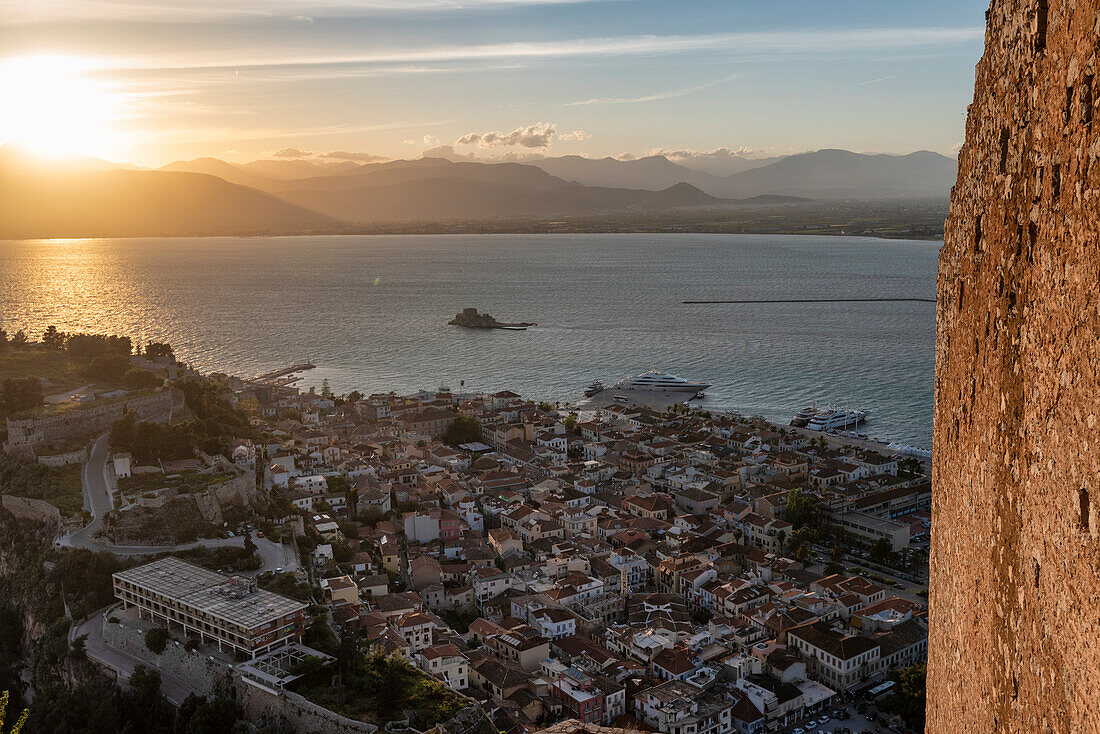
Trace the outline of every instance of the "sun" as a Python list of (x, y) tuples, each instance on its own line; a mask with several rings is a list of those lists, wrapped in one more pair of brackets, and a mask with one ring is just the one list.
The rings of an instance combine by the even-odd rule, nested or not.
[(0, 142), (12, 142), (39, 155), (60, 156), (77, 154), (94, 155), (108, 155), (114, 137), (111, 128), (115, 113), (115, 99), (109, 86), (92, 75), (92, 64), (83, 58), (55, 55), (37, 55), (0, 60)]

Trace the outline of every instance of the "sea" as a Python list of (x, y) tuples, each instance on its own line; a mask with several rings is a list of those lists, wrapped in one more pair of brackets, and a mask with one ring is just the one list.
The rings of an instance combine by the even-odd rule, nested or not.
[[(931, 448), (935, 325), (934, 302), (684, 304), (693, 299), (935, 298), (939, 242), (786, 235), (676, 234), (578, 234), (574, 235), (441, 235), (45, 240), (0, 241), (0, 325), (10, 333), (22, 328), (35, 338), (50, 324), (61, 330), (131, 335), (136, 342), (170, 341), (178, 357), (200, 369), (250, 376), (309, 360), (318, 366), (297, 383), (305, 389), (327, 381), (335, 392), (411, 392), (443, 386), (466, 391), (512, 390), (538, 400), (576, 402), (595, 378), (607, 384), (651, 368), (714, 384), (699, 405), (786, 422), (802, 406), (836, 404), (871, 411), (862, 432), (889, 441)], [(503, 321), (536, 321), (527, 331), (471, 330), (446, 324), (464, 307), (474, 307)]]

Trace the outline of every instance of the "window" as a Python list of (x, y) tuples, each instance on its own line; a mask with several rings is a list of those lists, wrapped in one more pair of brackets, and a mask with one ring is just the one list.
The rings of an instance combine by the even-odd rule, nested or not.
[(1079, 515), (1079, 526), (1081, 530), (1086, 531), (1090, 530), (1090, 499), (1088, 490), (1082, 487), (1078, 493)]

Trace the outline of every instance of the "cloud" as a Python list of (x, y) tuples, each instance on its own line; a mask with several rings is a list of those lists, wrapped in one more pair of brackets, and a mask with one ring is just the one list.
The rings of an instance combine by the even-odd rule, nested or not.
[(686, 161), (699, 161), (720, 162), (748, 158), (754, 153), (753, 149), (746, 147), (741, 147), (734, 149), (726, 147), (720, 147), (709, 151), (698, 151), (687, 149), (674, 150), (658, 149), (651, 151), (650, 155), (661, 155), (675, 162)]
[(559, 134), (558, 136), (558, 140), (563, 141), (584, 141), (589, 139), (593, 136), (584, 130), (576, 130), (571, 132)]
[(737, 74), (704, 83), (683, 88), (634, 97), (613, 97), (593, 98), (567, 103), (567, 106), (576, 106), (598, 104), (629, 104), (649, 102), (679, 97), (694, 93), (745, 76), (742, 74)]
[[(646, 56), (708, 52), (731, 58), (759, 60), (769, 57), (784, 57), (869, 54), (894, 55), (905, 49), (921, 49), (979, 43), (984, 36), (984, 27), (918, 28), (825, 29), (790, 31), (742, 32), (692, 35), (650, 35), (584, 38), (562, 40), (491, 44), (377, 48), (367, 53), (348, 49), (319, 48), (294, 54), (284, 52), (247, 55), (238, 49), (189, 51), (179, 55), (112, 57), (100, 69), (188, 70), (192, 71), (217, 69), (240, 70), (335, 65), (415, 64), (464, 61), (485, 62), (503, 59), (547, 59)], [(692, 88), (658, 94), (685, 94)]]
[(273, 157), (284, 158), (304, 158), (313, 156), (313, 152), (305, 151), (297, 148), (289, 147), (277, 151), (271, 154)]
[(865, 86), (899, 78), (900, 75), (890, 75), (892, 76), (887, 76), (868, 80), (857, 83), (857, 86)]
[(129, 2), (117, 0), (41, 0), (35, 3), (16, 4), (0, 23), (42, 22), (53, 19), (138, 20), (166, 22), (183, 20), (192, 22), (209, 19), (286, 18), (298, 22), (311, 22), (316, 17), (355, 17), (485, 9), (510, 6), (579, 4), (596, 0), (334, 0), (319, 3), (314, 0), (166, 0), (159, 2)]
[(322, 158), (360, 162), (377, 162), (389, 159), (384, 156), (362, 152), (334, 151), (318, 154), (318, 157)]
[(505, 134), (495, 131), (482, 134), (470, 133), (463, 136), (456, 141), (456, 145), (476, 145), (483, 148), (504, 147), (545, 148), (550, 146), (556, 133), (556, 126), (551, 123), (540, 122), (518, 128)]

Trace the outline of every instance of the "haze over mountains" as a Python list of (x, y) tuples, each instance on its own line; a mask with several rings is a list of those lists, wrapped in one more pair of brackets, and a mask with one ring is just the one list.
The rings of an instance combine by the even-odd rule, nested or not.
[(206, 234), (289, 234), (355, 231), (357, 226), (404, 222), (476, 221), (707, 210), (818, 200), (946, 198), (956, 175), (954, 160), (925, 150), (905, 156), (871, 155), (829, 149), (775, 159), (745, 160), (754, 167), (726, 176), (713, 175), (655, 156), (631, 160), (556, 157), (520, 164), (425, 158), (365, 164), (294, 159), (235, 164), (211, 158), (175, 162), (156, 170), (133, 170), (93, 158), (45, 164), (7, 146), (0, 148), (0, 237), (148, 236)]

